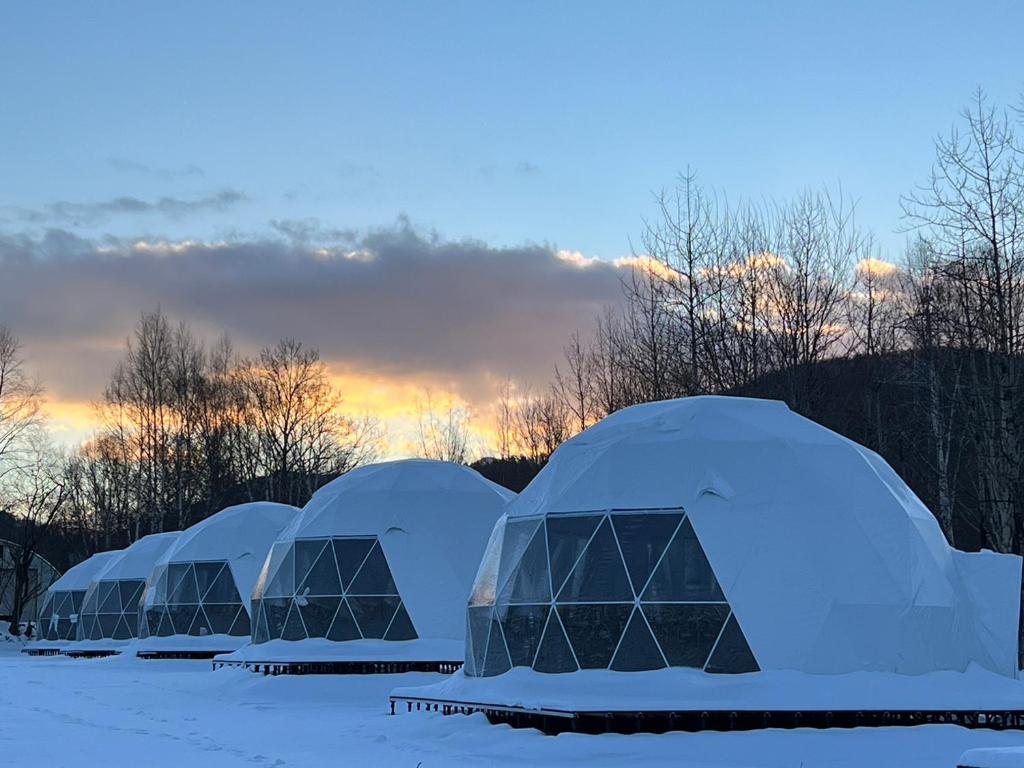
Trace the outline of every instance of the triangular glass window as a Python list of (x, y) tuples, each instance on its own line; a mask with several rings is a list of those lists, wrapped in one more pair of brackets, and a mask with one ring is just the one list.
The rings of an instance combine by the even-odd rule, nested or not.
[(308, 540), (300, 539), (295, 541), (294, 547), (295, 557), (295, 583), (300, 584), (307, 575), (322, 552), (324, 548), (328, 546), (328, 539), (318, 539)]
[(578, 667), (556, 612), (552, 610), (549, 614), (546, 628), (538, 650), (533, 667), (536, 671), (550, 673), (560, 673), (577, 671)]
[(734, 613), (729, 618), (705, 668), (706, 673), (730, 673), (734, 674), (759, 671), (759, 666), (736, 619)]
[(558, 602), (633, 601), (633, 595), (630, 584), (612, 529), (609, 519), (605, 517), (557, 596)]
[(500, 556), (497, 586), (499, 594), (504, 590), (525, 551), (532, 540), (535, 532), (540, 526), (542, 521), (538, 518), (528, 520), (510, 520), (506, 523)]
[(500, 624), (497, 620), (492, 620), (489, 633), (489, 637), (484, 666), (483, 676), (495, 676), (508, 671), (511, 667)]
[(285, 640), (301, 640), (307, 637), (299, 612), (298, 606), (293, 603), (287, 615), (281, 636)]
[(190, 565), (188, 569), (171, 594), (169, 602), (178, 604), (185, 603), (199, 603), (199, 591), (196, 582), (194, 568)]
[(654, 568), (672, 537), (682, 517), (682, 514), (655, 514), (613, 514), (612, 519), (618, 540), (629, 574), (635, 594), (641, 594)]
[(133, 610), (137, 607), (140, 595), (145, 583), (144, 581), (132, 580), (118, 581), (118, 587), (122, 611)]
[(291, 601), (289, 598), (265, 598), (262, 602), (262, 608), (266, 619), (268, 634), (271, 639), (276, 639), (282, 637)]
[(203, 596), (203, 602), (207, 604), (234, 604), (242, 601), (235, 583), (230, 566), (225, 562), (222, 568), (213, 581), (209, 586)]
[(223, 571), (226, 566), (226, 562), (195, 562), (194, 568), (198, 589), (198, 594), (205, 599), (205, 596)]
[(294, 549), (290, 548), (281, 561), (276, 572), (270, 576), (270, 582), (264, 591), (264, 597), (291, 597), (294, 593)]
[(554, 592), (557, 594), (603, 517), (599, 514), (589, 516), (550, 516), (546, 519), (548, 547), (552, 581)]
[(531, 666), (537, 653), (550, 609), (550, 605), (513, 605), (496, 609), (502, 624), (512, 666)]
[(239, 611), (236, 620), (227, 633), (232, 636), (250, 636), (251, 632), (251, 623), (249, 615), (243, 606), (239, 606)]
[(99, 583), (99, 593), (97, 613), (110, 613), (121, 611), (121, 606), (118, 588), (118, 582), (113, 581)]
[(327, 639), (335, 641), (345, 641), (357, 639), (361, 637), (360, 633), (347, 602), (342, 601), (331, 626), (327, 634)]
[(684, 519), (663, 557), (642, 597), (645, 602), (690, 601), (725, 601), (724, 595), (689, 520)]
[(98, 614), (98, 621), (102, 638), (112, 638), (116, 630), (118, 623), (121, 619), (121, 614)]
[(386, 631), (399, 606), (400, 598), (396, 597), (348, 597), (348, 604), (364, 638), (383, 638)]
[(491, 606), (470, 606), (468, 610), (469, 633), (471, 638), (476, 669), (482, 671), (493, 610)]
[(334, 548), (326, 545), (306, 577), (300, 584), (297, 594), (305, 595), (341, 596), (342, 588), (335, 559)]
[(499, 603), (536, 603), (549, 602), (551, 598), (544, 525), (538, 525), (532, 539), (519, 560), (513, 567), (513, 571), (499, 599)]
[(129, 626), (126, 617), (122, 616), (116, 626), (112, 635), (113, 639), (122, 640), (131, 639), (135, 634)]
[(189, 630), (188, 634), (195, 636), (207, 636), (213, 634), (209, 621), (202, 606), (200, 606), (197, 611), (196, 616)]
[(665, 662), (651, 633), (639, 610), (635, 608), (618, 648), (612, 660), (611, 669), (618, 671), (640, 671), (658, 669), (665, 667)]
[(670, 666), (703, 668), (729, 614), (729, 607), (724, 604), (643, 604), (642, 608), (653, 632)]
[(243, 607), (239, 604), (232, 605), (228, 604), (205, 604), (204, 611), (208, 622), (210, 634), (228, 634), (234, 622), (239, 611)]
[(171, 606), (167, 612), (173, 624), (174, 634), (188, 634), (192, 624), (198, 611), (198, 605), (182, 605), (178, 606)]
[(368, 538), (335, 538), (332, 542), (343, 585), (347, 588), (353, 578), (365, 559), (376, 540)]
[[(341, 602), (341, 597), (310, 597), (305, 600), (305, 605), (299, 606), (308, 637), (326, 637)], [(328, 553), (333, 563), (333, 555), (328, 547)]]
[(573, 649), (580, 668), (584, 669), (591, 668), (602, 669), (608, 667), (634, 607), (632, 603), (622, 604), (583, 605), (569, 604), (559, 605), (557, 609), (569, 641)]
[(253, 634), (253, 641), (257, 644), (266, 642), (270, 640), (270, 636), (265, 613), (262, 602), (256, 606), (257, 610), (257, 619), (255, 631)]
[(417, 639), (417, 634), (408, 613), (404, 605), (400, 605), (385, 635), (384, 639), (390, 641), (401, 641)]
[(348, 589), (348, 594), (363, 595), (398, 595), (397, 590), (389, 567), (379, 541), (374, 543), (374, 545)]

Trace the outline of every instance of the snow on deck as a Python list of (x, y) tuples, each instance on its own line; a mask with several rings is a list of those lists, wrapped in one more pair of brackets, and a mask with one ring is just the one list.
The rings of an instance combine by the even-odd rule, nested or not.
[(700, 767), (833, 768), (954, 766), (960, 754), (971, 748), (1024, 746), (1023, 733), (965, 730), (953, 726), (817, 731), (811, 730), (621, 736), (543, 736), (534, 731), (489, 725), (482, 716), (388, 715), (387, 694), (394, 688), (440, 681), (437, 674), (269, 677), (232, 669), (211, 672), (209, 662), (143, 661), (127, 656), (87, 661), (0, 654), (0, 741), (6, 753), (52, 768), (92, 765), (166, 767), (358, 765), (401, 768), (459, 766), (573, 766), (599, 768), (627, 765)]

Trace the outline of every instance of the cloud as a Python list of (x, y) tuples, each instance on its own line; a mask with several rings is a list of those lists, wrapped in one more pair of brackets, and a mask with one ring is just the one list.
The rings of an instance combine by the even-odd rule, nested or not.
[(81, 401), (97, 396), (140, 313), (158, 306), (174, 317), (188, 320), (198, 332), (213, 337), (227, 331), (240, 349), (251, 350), (289, 336), (320, 348), (325, 359), (348, 376), (420, 383), (429, 381), (474, 403), (489, 402), (498, 381), (508, 376), (539, 385), (548, 381), (568, 336), (575, 330), (589, 328), (602, 308), (620, 302), (622, 266), (600, 260), (567, 258), (542, 244), (503, 249), (473, 240), (454, 241), (418, 231), (403, 219), (392, 227), (360, 234), (326, 227), (315, 220), (276, 221), (270, 234), (221, 242), (105, 239), (94, 241), (55, 229), (38, 238), (0, 235), (0, 300), (4, 322), (20, 335), (48, 386), (62, 399)]
[(173, 181), (192, 177), (205, 178), (205, 172), (200, 166), (189, 164), (174, 168), (155, 167), (129, 159), (120, 157), (112, 157), (107, 159), (107, 164), (112, 168), (120, 172), (149, 176), (164, 181)]
[(195, 214), (213, 212), (225, 212), (248, 199), (243, 193), (232, 189), (226, 189), (200, 198), (186, 199), (165, 196), (150, 201), (131, 196), (121, 196), (103, 201), (89, 202), (58, 201), (47, 205), (41, 209), (5, 208), (10, 217), (23, 223), (89, 227), (101, 224), (116, 216), (127, 215), (161, 215), (173, 219), (180, 219)]

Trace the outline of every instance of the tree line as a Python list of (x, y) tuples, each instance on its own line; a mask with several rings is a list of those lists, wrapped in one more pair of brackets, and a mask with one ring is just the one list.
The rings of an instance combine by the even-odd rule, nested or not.
[(98, 551), (124, 547), (146, 534), (186, 528), (230, 504), (263, 499), (302, 506), (319, 486), (375, 456), (380, 435), (372, 419), (344, 414), (341, 394), (316, 350), (288, 338), (251, 356), (237, 354), (227, 337), (208, 347), (183, 323), (175, 325), (159, 310), (142, 315), (95, 409), (99, 425), (93, 437), (68, 455), (51, 444), (43, 420), (42, 388), (27, 374), (18, 341), (8, 329), (0, 329), (0, 523), (16, 546), (17, 564), (10, 589), (14, 590), (12, 630), (17, 631), (22, 610), (35, 597), (29, 571), (34, 554), (46, 552), (62, 569)]
[(884, 455), (929, 505), (952, 543), (1024, 553), (1024, 359), (1024, 145), (1014, 131), (1023, 113), (991, 105), (980, 91), (949, 133), (935, 140), (934, 167), (925, 182), (901, 199), (908, 246), (896, 259), (884, 259), (870, 233), (856, 223), (854, 207), (842, 194), (811, 190), (783, 203), (729, 203), (687, 173), (657, 198), (656, 215), (644, 224), (631, 275), (623, 281), (625, 309), (604, 311), (589, 332), (572, 335), (546, 392), (504, 392), (495, 410), (500, 455), (525, 455), (541, 464), (561, 441), (620, 408), (654, 400), (717, 392), (778, 397), (802, 414), (836, 427)]

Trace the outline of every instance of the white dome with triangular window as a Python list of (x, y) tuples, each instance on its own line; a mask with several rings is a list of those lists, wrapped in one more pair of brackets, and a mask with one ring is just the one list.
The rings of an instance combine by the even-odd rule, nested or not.
[(121, 549), (98, 553), (72, 567), (48, 588), (37, 622), (36, 640), (29, 644), (28, 650), (58, 649), (68, 642), (76, 640), (79, 617), (86, 593), (95, 576), (109, 565), (112, 560), (121, 554)]
[(464, 639), (464, 605), (490, 532), (512, 494), (466, 466), (424, 459), (382, 463), (355, 469), (318, 490), (274, 546), (253, 593), (253, 644), (225, 659), (302, 661), (343, 659), (352, 660), (454, 661), (461, 658)]
[(296, 519), (300, 510), (293, 506), (269, 502), (253, 502), (228, 507), (185, 530), (157, 562), (151, 573), (143, 599), (138, 651), (141, 655), (180, 654), (203, 654), (232, 651), (247, 643), (251, 634), (250, 595), (271, 546), (284, 529)]
[(1017, 556), (960, 552), (950, 547), (931, 513), (879, 455), (795, 413), (779, 402), (725, 397), (696, 397), (630, 407), (611, 416), (562, 445), (495, 528), (469, 600), (466, 676), (491, 678), (519, 667), (554, 673), (593, 669), (633, 672), (683, 667), (723, 674), (782, 669), (823, 674), (868, 671), (914, 674), (979, 666), (1009, 677), (1016, 673), (1022, 560)]
[(94, 576), (85, 595), (76, 633), (76, 649), (109, 650), (119, 649), (137, 636), (139, 621), (139, 603), (148, 577), (156, 561), (177, 539), (179, 532), (168, 532), (145, 536), (111, 558), (105, 568)]

